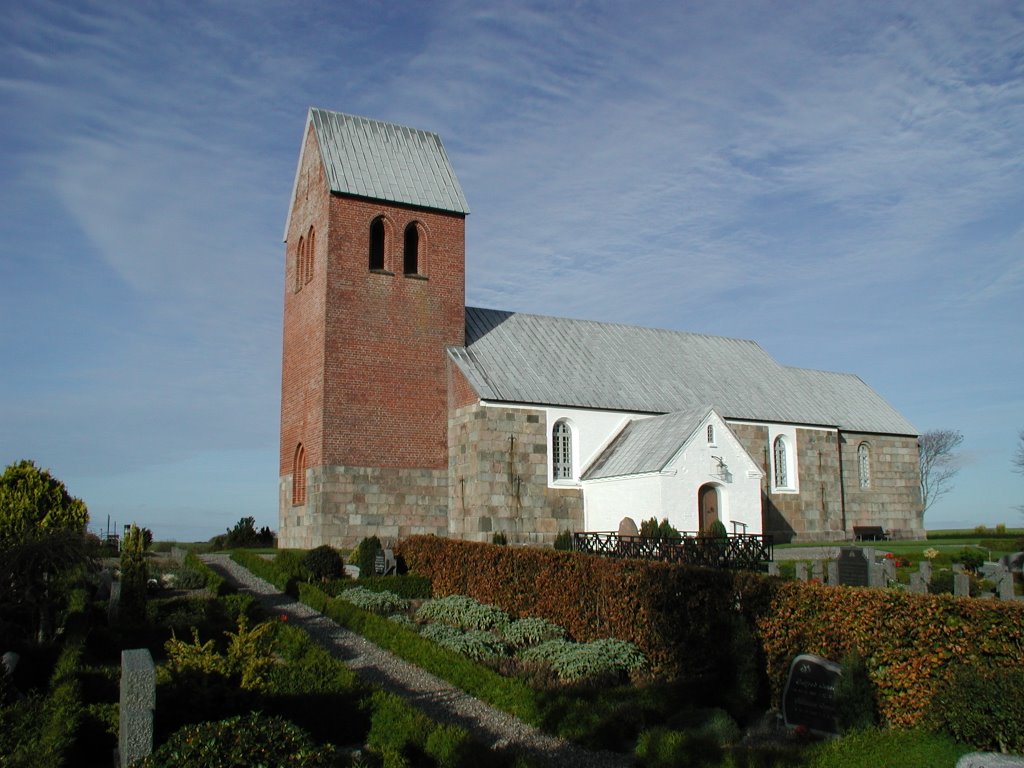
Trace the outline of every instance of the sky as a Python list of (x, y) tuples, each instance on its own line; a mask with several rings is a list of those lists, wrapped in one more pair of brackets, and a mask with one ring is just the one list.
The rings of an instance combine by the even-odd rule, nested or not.
[(961, 2), (509, 2), (218, 1), (110, 3), (25, 0), (0, 6), (0, 466), (28, 457), (50, 470), (87, 503), (96, 532), (136, 521), (161, 539), (206, 540), (247, 516), (276, 529), (285, 218), (308, 108), (316, 106), (438, 132), (473, 211), (467, 219), (467, 302), (473, 305), (753, 339), (784, 365), (857, 373), (921, 430), (956, 429), (964, 435), (955, 487), (926, 513), (925, 527), (1024, 526), (1024, 478), (1010, 464), (1024, 420), (1024, 10), (1017, 0)]

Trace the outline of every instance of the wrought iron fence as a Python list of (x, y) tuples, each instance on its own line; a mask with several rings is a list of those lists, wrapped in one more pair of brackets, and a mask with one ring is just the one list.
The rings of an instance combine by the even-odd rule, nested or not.
[(767, 570), (767, 565), (773, 558), (773, 540), (771, 535), (749, 534), (730, 534), (724, 537), (712, 537), (695, 533), (682, 533), (679, 538), (659, 538), (620, 535), (616, 532), (576, 532), (573, 537), (574, 550), (611, 557), (653, 559), (707, 567), (746, 570)]

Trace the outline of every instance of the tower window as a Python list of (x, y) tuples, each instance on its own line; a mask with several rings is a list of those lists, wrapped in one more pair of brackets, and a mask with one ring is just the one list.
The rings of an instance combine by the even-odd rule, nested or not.
[(303, 282), (308, 284), (313, 277), (315, 250), (315, 229), (310, 225), (306, 240), (305, 266)]
[(870, 487), (870, 456), (868, 444), (862, 442), (858, 447), (857, 455), (858, 461), (858, 473), (859, 485), (861, 489), (866, 489)]
[(306, 489), (306, 457), (304, 448), (300, 442), (296, 449), (293, 466), (292, 506), (305, 505), (307, 496)]
[(412, 222), (406, 227), (404, 235), (403, 264), (403, 273), (409, 275), (416, 275), (421, 274), (422, 264), (421, 254), (422, 240), (420, 231), (417, 222)]
[(302, 288), (303, 282), (303, 272), (305, 260), (305, 238), (300, 236), (297, 248), (295, 262), (295, 284), (294, 289), (297, 293)]
[(552, 480), (573, 480), (572, 465), (572, 435), (570, 426), (565, 420), (557, 421), (553, 429), (551, 454), (552, 462)]
[(383, 216), (379, 216), (372, 221), (370, 228), (369, 259), (369, 270), (385, 270), (385, 226)]

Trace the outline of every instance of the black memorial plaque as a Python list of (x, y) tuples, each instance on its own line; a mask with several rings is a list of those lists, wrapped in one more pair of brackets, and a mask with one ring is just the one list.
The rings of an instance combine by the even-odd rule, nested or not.
[(790, 727), (803, 726), (816, 733), (835, 734), (839, 732), (836, 716), (835, 687), (841, 674), (839, 664), (815, 655), (801, 654), (792, 662), (783, 696), (783, 712), (786, 725)]
[(869, 564), (862, 548), (856, 547), (841, 547), (838, 562), (839, 585), (869, 587)]

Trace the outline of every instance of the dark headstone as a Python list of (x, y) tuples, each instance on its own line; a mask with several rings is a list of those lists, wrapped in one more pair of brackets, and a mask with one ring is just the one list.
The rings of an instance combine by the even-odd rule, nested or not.
[(812, 654), (802, 654), (793, 659), (783, 695), (783, 714), (786, 725), (790, 727), (802, 726), (817, 734), (836, 734), (840, 731), (836, 719), (835, 688), (841, 674), (839, 664)]
[(838, 562), (838, 569), (839, 585), (869, 587), (869, 563), (862, 548), (856, 547), (841, 547)]
[(1004, 566), (1012, 572), (1019, 574), (1024, 573), (1024, 552), (1017, 552), (1017, 553), (1005, 555), (1000, 558), (999, 563)]

